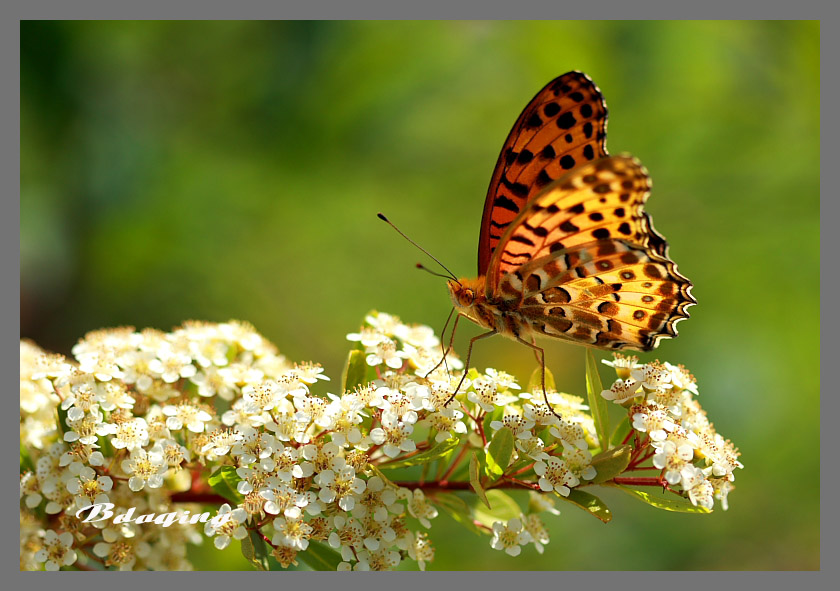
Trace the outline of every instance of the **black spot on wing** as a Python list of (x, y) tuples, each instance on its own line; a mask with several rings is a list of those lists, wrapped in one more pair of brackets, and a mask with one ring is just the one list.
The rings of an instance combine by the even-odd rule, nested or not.
[(519, 212), (519, 207), (510, 199), (503, 195), (498, 195), (494, 200), (494, 207), (498, 207), (517, 213)]

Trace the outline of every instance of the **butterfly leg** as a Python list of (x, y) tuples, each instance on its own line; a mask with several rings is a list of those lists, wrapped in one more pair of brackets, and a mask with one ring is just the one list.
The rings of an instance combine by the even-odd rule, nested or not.
[[(431, 370), (427, 372), (424, 378), (426, 378), (439, 368), (443, 363), (444, 365), (447, 356), (453, 345), (455, 333), (461, 314), (457, 314), (448, 345), (445, 350), (443, 347), (443, 341), (441, 342), (442, 354), (442, 358)], [(445, 336), (445, 332), (452, 315), (455, 310), (454, 307), (448, 317), (443, 330), (441, 333), (441, 337)]]
[(447, 406), (456, 396), (465, 379), (470, 366), (471, 355), (474, 343), (479, 340), (485, 338), (495, 335), (498, 333), (494, 330), (479, 335), (470, 339), (470, 342), (463, 372), (462, 377), (453, 393), (446, 401), (443, 406)]
[(542, 377), (542, 387), (545, 404), (550, 412), (558, 419), (563, 420), (562, 416), (557, 413), (553, 408), (548, 399), (545, 383), (545, 376), (546, 372), (545, 361), (545, 355), (544, 350), (533, 342), (529, 342), (517, 336), (516, 340), (534, 350), (537, 360), (541, 367)]

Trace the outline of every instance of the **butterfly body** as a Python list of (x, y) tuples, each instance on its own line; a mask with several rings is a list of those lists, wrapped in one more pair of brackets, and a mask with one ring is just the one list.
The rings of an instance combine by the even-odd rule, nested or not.
[(584, 73), (568, 72), (549, 83), (528, 104), (509, 134), (498, 160), (486, 198), (478, 254), (478, 278), (449, 281), (448, 288), (456, 311), (493, 334), (501, 334), (542, 351), (532, 343), (537, 335), (610, 350), (627, 349), (647, 351), (656, 347), (661, 339), (677, 336), (676, 323), (688, 317), (686, 309), (697, 302), (690, 293), (691, 283), (677, 271), (676, 264), (668, 258), (666, 240), (655, 231), (644, 205), (650, 193), (650, 176), (632, 155), (609, 156), (605, 146), (607, 109), (599, 89)]

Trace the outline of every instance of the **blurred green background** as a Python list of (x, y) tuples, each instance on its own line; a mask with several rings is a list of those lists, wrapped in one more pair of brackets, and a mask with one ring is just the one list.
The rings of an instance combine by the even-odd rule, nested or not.
[[(349, 345), (345, 340), (372, 307), (440, 330), (450, 306), (444, 283), (413, 268), (422, 255), (374, 217), (381, 210), (460, 275), (475, 276), (477, 240), (484, 196), (502, 142), (526, 102), (550, 79), (573, 68), (585, 71), (600, 85), (610, 110), (608, 149), (634, 153), (651, 171), (654, 187), (648, 208), (699, 301), (677, 338), (644, 357), (685, 364), (698, 378), (702, 404), (719, 431), (739, 445), (746, 470), (739, 471), (729, 510), (703, 516), (663, 513), (608, 490), (602, 494), (615, 516), (607, 527), (568, 504), (548, 522), (553, 539), (542, 556), (530, 546), (515, 560), (441, 516), (433, 522), (434, 569), (819, 569), (819, 22), (22, 22), (21, 35), (21, 335), (64, 354), (88, 330), (120, 324), (168, 329), (187, 319), (250, 321), (291, 359), (319, 361), (337, 381)], [(498, 337), (476, 347), (475, 364), (508, 369), (526, 382), (535, 364), (530, 350)], [(543, 341), (560, 389), (584, 394), (584, 348)], [(221, 554), (207, 545), (191, 554), (203, 569), (248, 568), (235, 547)], [(465, 325), (458, 335), (459, 350), (479, 329)]]

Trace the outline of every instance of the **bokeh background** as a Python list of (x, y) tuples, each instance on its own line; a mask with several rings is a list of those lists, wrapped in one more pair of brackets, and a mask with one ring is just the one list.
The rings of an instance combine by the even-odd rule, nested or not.
[[(819, 23), (813, 22), (26, 22), (21, 27), (21, 335), (64, 354), (86, 331), (115, 324), (169, 329), (187, 319), (250, 321), (291, 359), (319, 361), (337, 381), (348, 349), (345, 334), (357, 329), (366, 311), (374, 308), (440, 329), (450, 307), (443, 282), (413, 269), (422, 255), (374, 217), (381, 210), (460, 275), (474, 276), (479, 225), (487, 185), (502, 142), (525, 103), (549, 80), (570, 69), (584, 70), (600, 85), (610, 110), (608, 149), (636, 154), (651, 171), (654, 187), (648, 208), (699, 301), (676, 340), (664, 342), (652, 357), (686, 365), (699, 380), (702, 402), (719, 431), (739, 444), (746, 469), (739, 472), (729, 511), (703, 516), (663, 513), (610, 490), (602, 494), (615, 516), (607, 527), (570, 505), (548, 523), (553, 539), (542, 556), (531, 547), (514, 560), (440, 514), (430, 531), (438, 552), (433, 569), (819, 569)], [(530, 350), (500, 338), (480, 343), (475, 364), (508, 369), (526, 381), (535, 365)], [(583, 394), (584, 349), (544, 341), (560, 389)], [(221, 554), (208, 544), (191, 553), (200, 569), (248, 568), (235, 547)], [(464, 325), (457, 338), (460, 350), (479, 329)]]

